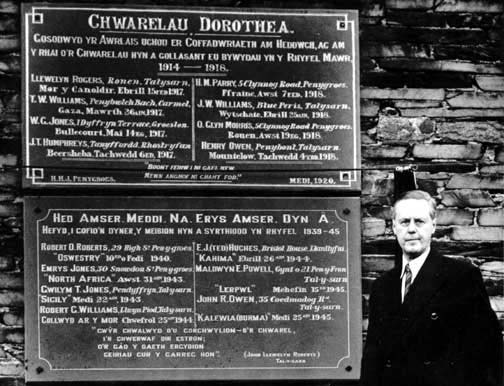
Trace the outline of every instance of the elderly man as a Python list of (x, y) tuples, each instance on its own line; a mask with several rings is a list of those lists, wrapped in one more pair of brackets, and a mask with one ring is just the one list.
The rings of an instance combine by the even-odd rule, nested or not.
[(370, 300), (369, 327), (362, 362), (361, 385), (368, 386), (502, 386), (502, 334), (495, 314), (491, 308), (479, 270), (470, 264), (441, 256), (431, 248), (431, 239), (436, 227), (436, 203), (430, 195), (421, 190), (408, 191), (398, 199), (393, 208), (393, 231), (402, 250), (402, 265), (387, 272), (374, 283)]

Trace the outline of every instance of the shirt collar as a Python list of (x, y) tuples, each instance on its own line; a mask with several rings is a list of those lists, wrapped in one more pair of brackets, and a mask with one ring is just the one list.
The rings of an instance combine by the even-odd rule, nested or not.
[(425, 252), (416, 258), (408, 261), (403, 254), (402, 260), (401, 279), (402, 279), (405, 271), (405, 267), (408, 263), (412, 274), (412, 281), (414, 280), (424, 263), (430, 251), (430, 247), (428, 247)]

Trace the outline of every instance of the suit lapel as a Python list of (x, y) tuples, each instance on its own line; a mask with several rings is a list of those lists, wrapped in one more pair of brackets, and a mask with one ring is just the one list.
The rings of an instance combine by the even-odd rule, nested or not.
[(386, 286), (386, 299), (389, 299), (387, 303), (387, 307), (390, 314), (398, 314), (400, 310), (401, 304), (401, 289), (400, 270), (397, 266), (397, 268), (392, 269), (391, 274), (388, 278)]
[(400, 344), (403, 333), (403, 328), (401, 314), (402, 307), (401, 302), (401, 281), (400, 276), (401, 270), (400, 266), (396, 266), (387, 277), (386, 284), (384, 290), (384, 295), (383, 314), (384, 322), (387, 328), (387, 332), (384, 332), (387, 336), (386, 340), (387, 344), (383, 348), (385, 357), (387, 357), (397, 350), (397, 345)]
[(414, 321), (414, 315), (421, 311), (429, 302), (433, 295), (435, 295), (444, 282), (444, 278), (442, 266), (442, 258), (438, 255), (431, 251), (410, 288), (410, 289), (403, 303), (403, 310), (411, 317), (411, 321)]

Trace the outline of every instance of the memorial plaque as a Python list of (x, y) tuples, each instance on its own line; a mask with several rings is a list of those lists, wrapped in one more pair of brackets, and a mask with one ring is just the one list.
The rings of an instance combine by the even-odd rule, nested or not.
[(361, 343), (360, 244), (359, 198), (259, 198), (63, 197), (27, 197), (25, 207), (26, 343), (28, 381), (108, 380), (357, 379), (360, 371)]
[(360, 190), (360, 164), (357, 11), (329, 10), (262, 10), (214, 8), (146, 8), (31, 4), (23, 7), (24, 134), (25, 186), (34, 188), (111, 186), (118, 187), (232, 187)]

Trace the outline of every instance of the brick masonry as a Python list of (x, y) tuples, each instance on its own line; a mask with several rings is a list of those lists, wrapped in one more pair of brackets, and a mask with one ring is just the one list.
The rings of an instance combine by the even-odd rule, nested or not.
[[(471, 0), (449, 1), (424, 0), (298, 1), (160, 1), (138, 0), (140, 4), (151, 5), (310, 8), (341, 8), (360, 7), (361, 117), (363, 168), (374, 169), (363, 172), (362, 213), (362, 231), (363, 299), (365, 318), (363, 325), (365, 335), (369, 288), (380, 273), (392, 267), (395, 246), (391, 229), (390, 207), (393, 194), (393, 170), (396, 165), (417, 164), (418, 185), (435, 195), (439, 208), (439, 222), (434, 243), (442, 252), (455, 258), (466, 259), (480, 267), (494, 308), (504, 322), (504, 266), (503, 257), (504, 208), (504, 3), (500, 0)], [(0, 385), (24, 385), (23, 364), (24, 338), (23, 334), (22, 227), (22, 200), (17, 166), (21, 166), (20, 143), (21, 134), (19, 2), (15, 0), (1, 0), (0, 5)], [(119, 5), (135, 1), (117, 1)]]

